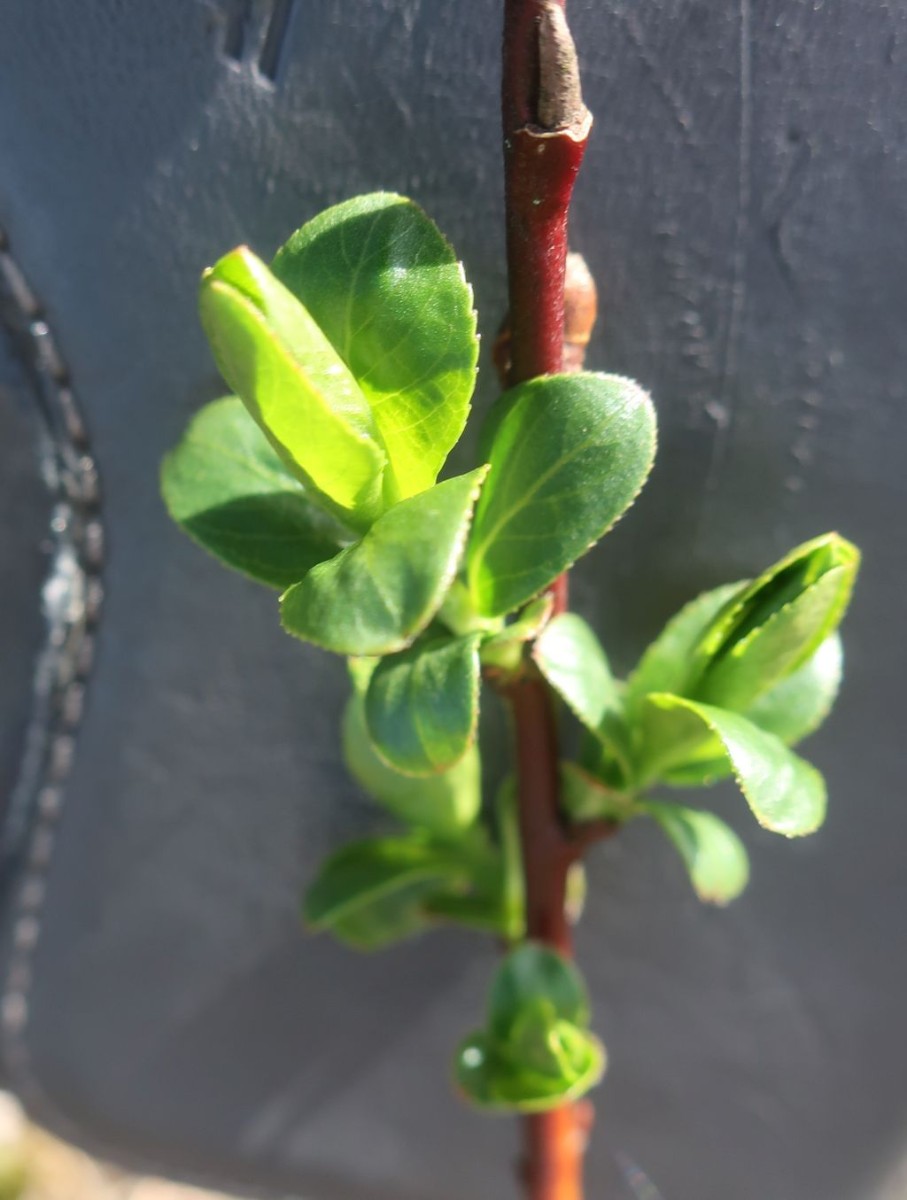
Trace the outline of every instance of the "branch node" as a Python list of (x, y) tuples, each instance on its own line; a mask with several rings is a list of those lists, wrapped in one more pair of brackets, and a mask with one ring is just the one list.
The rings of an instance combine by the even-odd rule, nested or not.
[(537, 113), (538, 125), (547, 131), (584, 130), (590, 117), (583, 101), (578, 60), (575, 46), (563, 8), (554, 0), (547, 0), (541, 10), (538, 26), (538, 92)]

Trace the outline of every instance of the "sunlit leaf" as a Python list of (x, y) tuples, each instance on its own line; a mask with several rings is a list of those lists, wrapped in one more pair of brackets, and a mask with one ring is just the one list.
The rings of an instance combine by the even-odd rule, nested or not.
[(702, 731), (714, 735), (716, 746), (723, 748), (738, 783), (759, 823), (769, 830), (789, 836), (802, 836), (815, 831), (824, 821), (827, 800), (824, 780), (818, 771), (786, 747), (777, 737), (762, 730), (741, 715), (671, 695), (651, 694), (643, 709), (645, 744), (643, 777), (650, 780), (658, 778), (667, 767), (685, 762), (689, 746), (701, 745)]
[(225, 256), (203, 276), (199, 301), (202, 321), (222, 375), (244, 403), (286, 465), (333, 514), (357, 528), (365, 529), (396, 496), (386, 494), (385, 467), (388, 460), (367, 400), (351, 373), (308, 312), (252, 252), (243, 246)]
[(492, 617), (512, 611), (541, 591), (603, 535), (633, 501), (651, 468), (655, 443), (655, 417), (648, 397), (636, 384), (616, 376), (580, 374), (536, 378), (513, 389), (505, 398), (505, 409), (496, 426), (490, 457), (492, 470), (478, 507), (467, 556), (469, 585), (478, 612)]
[(403, 498), (432, 486), (444, 461), (464, 428), (474, 385), (478, 346), (471, 292), (454, 252), (432, 221), (413, 202), (398, 195), (379, 193), (357, 197), (328, 209), (303, 226), (278, 253), (271, 267), (277, 277), (303, 302), (352, 373), (370, 404)]
[(290, 588), (281, 599), (281, 618), (285, 629), (297, 637), (338, 653), (353, 655), (384, 655), (406, 648), (426, 626), (439, 608), (458, 568), (478, 493), (487, 468), (482, 468), (446, 481), (396, 505), (380, 518), (359, 542), (314, 568), (300, 583)]

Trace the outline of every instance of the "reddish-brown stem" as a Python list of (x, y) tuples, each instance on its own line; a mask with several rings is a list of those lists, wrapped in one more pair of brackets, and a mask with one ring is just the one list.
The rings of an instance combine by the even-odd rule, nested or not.
[[(510, 304), (507, 381), (511, 386), (533, 377), (562, 371), (564, 361), (564, 291), (569, 203), (592, 121), (581, 100), (575, 52), (563, 11), (563, 0), (504, 0), (502, 107), (505, 169), (506, 231)], [(571, 956), (572, 940), (565, 908), (568, 871), (581, 852), (581, 840), (571, 837), (562, 817), (559, 792), (558, 743), (553, 695), (535, 668), (530, 666), (501, 688), (513, 715), (516, 743), (519, 821), (522, 845), (528, 936)], [(525, 1152), (521, 1174), (529, 1200), (582, 1200), (582, 1168), (586, 1126), (576, 1105), (525, 1118)], [(567, 610), (567, 578), (565, 574), (553, 584), (555, 614)]]

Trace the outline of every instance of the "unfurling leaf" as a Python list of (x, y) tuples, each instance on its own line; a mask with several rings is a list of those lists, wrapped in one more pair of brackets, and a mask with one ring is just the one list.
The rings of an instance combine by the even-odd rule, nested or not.
[(386, 192), (357, 197), (326, 210), (299, 229), (276, 255), (271, 269), (305, 306), (357, 381), (370, 404), (401, 496), (405, 498), (432, 486), (447, 455), (463, 431), (474, 386), (478, 346), (471, 291), (454, 252), (432, 221), (410, 200)]
[(426, 637), (404, 652), (383, 658), (372, 675), (365, 697), (365, 715), (368, 732), (375, 750), (394, 769), (414, 776), (427, 776), (450, 768), (461, 759), (475, 740), (479, 699), (479, 634), (459, 638), (447, 636)]
[(741, 715), (672, 695), (655, 693), (649, 696), (642, 712), (643, 744), (641, 770), (643, 780), (652, 781), (662, 776), (667, 769), (684, 764), (705, 745), (708, 757), (726, 756), (741, 789), (759, 823), (769, 830), (789, 836), (802, 836), (815, 831), (825, 818), (826, 792), (823, 778), (815, 768), (792, 752), (777, 737), (762, 730)]
[(588, 1003), (584, 984), (575, 968), (555, 952), (530, 941), (511, 952), (503, 962), (492, 986), (488, 1027), (470, 1036), (459, 1048), (456, 1065), (457, 1080), (466, 1097), (482, 1108), (528, 1112), (544, 1111), (579, 1097), (596, 1084), (604, 1071), (605, 1057), (601, 1044), (588, 1031)]
[(729, 826), (712, 813), (675, 804), (647, 802), (638, 806), (660, 825), (683, 859), (697, 894), (705, 902), (724, 905), (735, 899), (745, 888), (749, 877), (749, 861), (744, 845)]
[(295, 476), (291, 475), (238, 398), (227, 397), (208, 404), (196, 414), (179, 444), (164, 458), (161, 475), (162, 493), (170, 515), (190, 537), (224, 563), (257, 581), (281, 590), (302, 578), (314, 565), (334, 556), (350, 535), (310, 500)]
[(200, 314), (220, 371), (248, 409), (288, 468), (300, 478), (310, 493), (342, 520), (357, 529), (366, 529), (396, 497), (385, 476), (387, 458), (368, 401), (339, 355), (303, 306), (249, 249), (242, 247), (225, 256), (203, 276), (200, 292)]
[(437, 485), (394, 506), (372, 526), (361, 540), (312, 570), (300, 583), (290, 588), (281, 599), (281, 619), (286, 631), (331, 651), (349, 655), (383, 655), (405, 649), (426, 626), (438, 610), (459, 566), (478, 492), (488, 468), (482, 467)]
[(655, 446), (655, 419), (649, 398), (636, 384), (616, 376), (583, 373), (534, 379), (516, 387), (499, 400), (490, 452), (492, 470), (478, 507), (467, 555), (469, 584), (476, 610), (486, 617), (512, 612), (547, 586), (609, 529), (636, 497), (650, 470)]
[(576, 763), (562, 762), (560, 766), (561, 800), (565, 813), (575, 822), (595, 821), (600, 820), (623, 821), (633, 814), (633, 799), (620, 791), (606, 785), (600, 778)]
[(475, 823), (481, 806), (480, 767), (478, 747), (474, 743), (454, 766), (445, 771), (421, 779), (402, 774), (389, 766), (376, 754), (366, 728), (362, 697), (356, 694), (348, 702), (343, 721), (343, 747), (346, 764), (351, 773), (370, 795), (396, 816), (441, 838), (455, 836)]
[(804, 665), (839, 624), (848, 605), (859, 563), (857, 548), (835, 534), (828, 534), (793, 550), (730, 601), (713, 619), (693, 653), (700, 670), (690, 697), (736, 711), (745, 711), (763, 694)]

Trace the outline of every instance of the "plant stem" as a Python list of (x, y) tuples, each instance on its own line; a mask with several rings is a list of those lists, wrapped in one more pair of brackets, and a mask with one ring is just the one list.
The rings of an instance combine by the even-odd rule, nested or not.
[[(564, 369), (564, 291), (569, 203), (592, 121), (582, 102), (576, 58), (561, 0), (504, 0), (502, 108), (505, 164), (506, 231), (510, 306), (509, 385)], [(565, 909), (568, 870), (581, 852), (562, 819), (559, 791), (557, 729), (553, 695), (533, 666), (502, 688), (513, 715), (516, 745), (519, 825), (522, 844), (528, 938), (546, 943), (566, 955), (572, 955), (572, 939)], [(582, 1164), (587, 1122), (580, 1115), (592, 1110), (571, 1105), (525, 1118), (525, 1155), (521, 1174), (529, 1200), (582, 1200)], [(567, 579), (564, 575), (553, 585), (556, 612), (567, 608)]]

